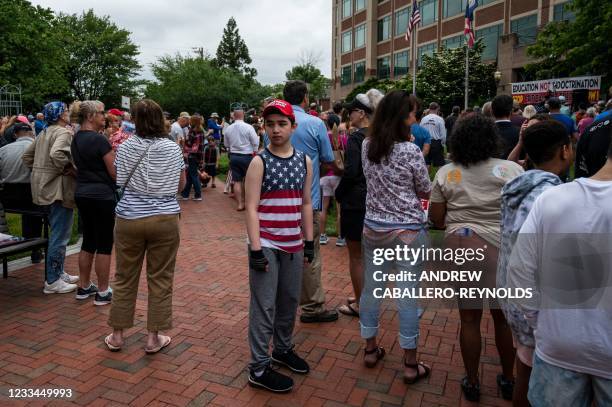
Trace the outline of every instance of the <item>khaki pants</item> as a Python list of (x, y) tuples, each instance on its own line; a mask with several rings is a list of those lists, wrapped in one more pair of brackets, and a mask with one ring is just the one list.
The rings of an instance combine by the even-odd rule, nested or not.
[(140, 275), (145, 254), (147, 262), (148, 306), (147, 327), (149, 331), (169, 330), (172, 326), (172, 302), (173, 278), (177, 252), (180, 240), (179, 227), (179, 215), (160, 215), (134, 220), (116, 219), (115, 234), (116, 267), (115, 280), (112, 285), (113, 291), (113, 296), (108, 325), (116, 329), (125, 329), (134, 326), (134, 315)]
[(313, 261), (309, 264), (305, 264), (302, 279), (302, 286), (300, 306), (302, 310), (302, 314), (309, 315), (316, 314), (324, 310), (325, 296), (321, 280), (321, 271), (320, 240), (320, 211), (313, 211), (313, 221), (314, 225), (313, 229), (314, 247), (315, 248)]

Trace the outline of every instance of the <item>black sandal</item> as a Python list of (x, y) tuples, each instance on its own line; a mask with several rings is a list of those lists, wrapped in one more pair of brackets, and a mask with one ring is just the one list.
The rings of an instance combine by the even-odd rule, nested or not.
[(468, 401), (475, 402), (479, 402), (480, 398), (480, 385), (478, 382), (475, 384), (470, 384), (467, 376), (462, 379), (461, 386), (464, 396)]
[[(407, 364), (404, 358), (404, 366), (408, 368), (415, 369), (417, 373), (415, 377), (410, 379), (405, 376), (404, 377), (404, 383), (407, 384), (415, 384), (421, 379), (428, 377), (431, 371), (431, 369), (422, 362), (419, 362), (415, 364)], [(419, 366), (423, 367), (423, 368), (425, 372), (422, 374), (420, 373)]]
[(379, 360), (383, 359), (386, 353), (383, 347), (378, 346), (374, 349), (370, 350), (364, 349), (364, 358), (366, 356), (365, 355), (370, 355), (376, 353), (376, 361), (372, 363), (373, 362), (368, 362), (364, 359), (364, 363), (366, 367), (370, 368), (374, 368), (378, 362)]

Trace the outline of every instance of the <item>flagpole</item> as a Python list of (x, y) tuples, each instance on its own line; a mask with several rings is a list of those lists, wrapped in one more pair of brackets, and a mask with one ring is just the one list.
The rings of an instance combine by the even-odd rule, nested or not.
[(414, 29), (414, 33), (411, 40), (412, 44), (411, 45), (411, 50), (413, 67), (412, 74), (412, 92), (415, 97), (416, 95), (416, 70), (417, 66), (416, 61), (416, 39), (417, 31), (418, 30)]
[(467, 110), (468, 108), (468, 100), (469, 78), (469, 44), (466, 44), (465, 68), (465, 92), (464, 109)]

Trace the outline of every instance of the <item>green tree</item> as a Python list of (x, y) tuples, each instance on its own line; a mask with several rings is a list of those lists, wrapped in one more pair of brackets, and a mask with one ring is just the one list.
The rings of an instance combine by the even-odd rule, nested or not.
[(53, 12), (49, 9), (38, 6), (34, 7), (27, 0), (0, 0), (0, 76), (0, 86), (7, 84), (22, 86), (22, 103), (24, 111), (38, 111), (42, 105), (51, 98), (65, 99), (68, 91), (68, 83), (65, 79), (63, 72), (64, 66), (62, 40), (56, 33), (54, 26), (56, 22)]
[(575, 14), (575, 21), (551, 22), (540, 31), (537, 37), (536, 43), (528, 48), (528, 55), (538, 59), (538, 62), (527, 66), (528, 72), (534, 73), (537, 78), (542, 79), (589, 74), (594, 75), (604, 75), (604, 90), (612, 83), (612, 78), (608, 74), (612, 65), (612, 48), (609, 43), (612, 36), (612, 5), (611, 1), (589, 0), (574, 0), (564, 6)]
[(240, 35), (235, 19), (232, 16), (228, 21), (226, 26), (223, 32), (223, 36), (218, 46), (216, 53), (216, 58), (214, 62), (220, 67), (244, 74), (247, 77), (251, 79), (257, 75), (257, 69), (248, 66), (252, 63), (248, 48)]
[(326, 96), (327, 90), (330, 84), (330, 80), (325, 77), (318, 68), (316, 68), (311, 62), (306, 62), (306, 63), (295, 66), (291, 70), (286, 72), (286, 76), (287, 80), (301, 80), (305, 82), (309, 85), (309, 95), (311, 100), (318, 100), (325, 96)]
[(177, 55), (159, 58), (151, 67), (155, 80), (148, 83), (145, 92), (146, 96), (155, 100), (166, 110), (175, 115), (182, 111), (195, 112), (206, 114), (213, 112), (228, 115), (230, 104), (234, 102), (243, 102), (252, 107), (258, 107), (262, 99), (268, 96), (273, 87), (263, 87), (257, 82), (229, 69), (219, 68), (210, 58), (196, 58)]
[(139, 81), (133, 80), (141, 68), (136, 58), (139, 54), (137, 46), (132, 43), (129, 31), (119, 28), (106, 16), (100, 17), (95, 15), (92, 9), (79, 15), (72, 15), (60, 14), (58, 18), (58, 30), (62, 37), (66, 58), (66, 73), (70, 88), (73, 97), (80, 100), (91, 99), (100, 100), (109, 106), (115, 106), (119, 104), (121, 95), (134, 96)]

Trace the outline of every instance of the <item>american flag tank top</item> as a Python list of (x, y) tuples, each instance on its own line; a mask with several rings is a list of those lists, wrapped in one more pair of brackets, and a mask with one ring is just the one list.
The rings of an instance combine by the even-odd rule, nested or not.
[(306, 157), (304, 153), (294, 149), (292, 157), (284, 158), (273, 155), (267, 148), (259, 154), (264, 164), (264, 171), (258, 210), (258, 216), (260, 224), (260, 240), (263, 247), (277, 249), (290, 253), (300, 252), (303, 248), (301, 228), (301, 215), (303, 190), (306, 177)]

